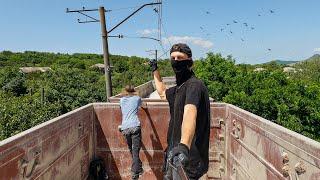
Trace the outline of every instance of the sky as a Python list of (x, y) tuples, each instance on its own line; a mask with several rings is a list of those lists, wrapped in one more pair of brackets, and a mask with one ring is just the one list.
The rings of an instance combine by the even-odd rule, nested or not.
[[(285, 60), (302, 60), (320, 52), (320, 15), (319, 10), (320, 0), (196, 0), (162, 0), (161, 39), (158, 33), (158, 13), (154, 11), (155, 6), (149, 6), (144, 8), (108, 35), (116, 35), (122, 34), (126, 38), (109, 38), (109, 52), (114, 54), (152, 58), (155, 56), (147, 51), (158, 49), (158, 55), (162, 58), (168, 58), (168, 50), (172, 44), (179, 42), (187, 43), (192, 49), (194, 59), (205, 58), (208, 52), (220, 53), (224, 56), (232, 55), (238, 63), (245, 63), (254, 64), (261, 63), (276, 59)], [(72, 10), (85, 8), (90, 9), (95, 9), (102, 6), (111, 11), (106, 13), (107, 28), (109, 30), (136, 9), (143, 4), (153, 2), (151, 0), (34, 0), (0, 0), (0, 51), (7, 50), (15, 52), (32, 51), (70, 53), (94, 53), (103, 54), (100, 23), (78, 23), (77, 19), (84, 21), (89, 19), (79, 13), (66, 13), (66, 8)], [(87, 14), (99, 19), (99, 12), (88, 12)], [(151, 37), (160, 39), (161, 43), (153, 40), (136, 37)]]

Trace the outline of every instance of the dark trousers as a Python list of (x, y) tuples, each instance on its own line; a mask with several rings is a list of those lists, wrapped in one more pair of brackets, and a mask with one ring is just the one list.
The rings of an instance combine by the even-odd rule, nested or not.
[(139, 127), (132, 127), (134, 128), (129, 128), (122, 131), (122, 132), (126, 139), (132, 158), (132, 165), (131, 170), (133, 174), (138, 174), (142, 172), (142, 163), (139, 156), (139, 152), (141, 148), (141, 128)]

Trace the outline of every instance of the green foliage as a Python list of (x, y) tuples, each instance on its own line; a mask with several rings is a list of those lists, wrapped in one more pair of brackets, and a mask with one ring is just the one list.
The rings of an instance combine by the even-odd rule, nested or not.
[(232, 80), (236, 75), (235, 62), (230, 55), (227, 59), (225, 59), (219, 54), (215, 55), (211, 53), (210, 52), (205, 60), (202, 60), (195, 63), (195, 72), (200, 79), (202, 79), (207, 86), (208, 88), (209, 94), (217, 100), (220, 101), (228, 92), (229, 86), (230, 88), (230, 83)]
[(12, 93), (15, 96), (19, 96), (27, 93), (26, 80), (24, 74), (20, 73), (18, 69), (19, 68), (9, 68), (7, 67), (0, 70), (0, 86), (2, 90), (8, 93)]
[(306, 60), (296, 64), (294, 67), (297, 69), (297, 73), (296, 74), (292, 77), (298, 80), (301, 79), (307, 80), (305, 81), (320, 83), (320, 55), (314, 55), (314, 56)]
[[(96, 102), (102, 102), (106, 100), (105, 89), (106, 89), (104, 72), (91, 68), (92, 64), (103, 63), (103, 56), (94, 54), (76, 54), (70, 55), (68, 54), (27, 51), (23, 53), (15, 53), (8, 51), (2, 51), (0, 55), (0, 139), (4, 139), (29, 128), (89, 103)], [(119, 93), (124, 86), (129, 83), (136, 86), (152, 79), (150, 67), (147, 63), (147, 59), (136, 57), (129, 57), (125, 56), (111, 55), (110, 59), (112, 68), (113, 95)], [(39, 73), (24, 74), (19, 71), (19, 68), (24, 66), (51, 67), (52, 70), (45, 73)], [(168, 61), (159, 61), (159, 67), (163, 70), (162, 75), (166, 76), (173, 75)], [(41, 100), (42, 89), (44, 89), (44, 101)]]
[(28, 96), (16, 97), (3, 94), (5, 93), (0, 92), (0, 135), (0, 139), (4, 139), (11, 136), (16, 134), (22, 131), (30, 128), (38, 124), (46, 121), (58, 116), (61, 108), (59, 104), (55, 103), (41, 104), (39, 97), (32, 96)]
[[(23, 53), (15, 53), (8, 51), (2, 51), (0, 57), (0, 139), (4, 139), (38, 124), (44, 122), (88, 103), (105, 101), (105, 81), (104, 72), (90, 67), (95, 64), (103, 62), (103, 56), (94, 54), (59, 54), (27, 51)], [(211, 97), (218, 101), (222, 101), (233, 104), (297, 132), (314, 139), (320, 141), (320, 60), (314, 60), (297, 64), (295, 68), (300, 69), (295, 73), (286, 74), (282, 70), (283, 66), (276, 63), (272, 63), (261, 65), (266, 71), (254, 72), (255, 66), (243, 64), (236, 65), (234, 59), (229, 55), (226, 59), (219, 54), (208, 53), (207, 57), (195, 62), (194, 69), (197, 76), (205, 82)], [(110, 58), (112, 69), (113, 95), (118, 94), (126, 84), (140, 85), (152, 79), (151, 70), (147, 63), (147, 59), (132, 57), (113, 55)], [(24, 66), (36, 66), (51, 67), (52, 71), (41, 73), (23, 74), (19, 72), (19, 68)], [(158, 64), (162, 76), (172, 76), (173, 74), (169, 60), (161, 60)], [(44, 89), (44, 101), (41, 100), (41, 89)]]
[(317, 78), (320, 74), (319, 71), (312, 70), (312, 74), (307, 67), (301, 72), (308, 72), (308, 74), (304, 73), (304, 78), (301, 74), (298, 79), (296, 74), (290, 76), (282, 71), (282, 66), (275, 63), (269, 63), (262, 66), (267, 70), (258, 72), (254, 72), (254, 67), (247, 65), (235, 65), (231, 57), (224, 58), (219, 54), (215, 54), (209, 53), (206, 58), (201, 61), (196, 63), (195, 68), (196, 75), (204, 81), (208, 88), (210, 96), (219, 101), (223, 101), (240, 107), (274, 122), (292, 130), (314, 139), (320, 141), (320, 85)]
[(19, 96), (27, 93), (27, 88), (25, 82), (25, 78), (23, 76), (20, 76), (13, 78), (10, 82), (6, 83), (2, 88), (5, 92), (12, 93), (16, 96)]

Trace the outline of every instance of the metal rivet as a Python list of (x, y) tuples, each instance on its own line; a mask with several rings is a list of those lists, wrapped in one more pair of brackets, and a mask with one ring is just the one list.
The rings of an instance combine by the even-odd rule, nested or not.
[(232, 169), (232, 173), (235, 174), (236, 172), (236, 168), (234, 166)]
[(288, 177), (289, 175), (289, 171), (290, 169), (289, 164), (286, 163), (282, 168), (282, 173), (284, 177)]
[(225, 170), (223, 166), (220, 166), (219, 169), (221, 172), (224, 172)]
[(235, 128), (233, 128), (232, 131), (232, 133), (236, 139), (239, 139), (239, 131)]
[(220, 125), (224, 125), (224, 119), (220, 118), (219, 117), (219, 121), (218, 119)]
[(306, 168), (303, 162), (301, 161), (299, 162), (295, 165), (295, 171), (296, 171), (298, 175), (300, 175), (306, 172)]
[(219, 136), (219, 140), (222, 141), (224, 141), (224, 135), (222, 134), (217, 135)]
[(235, 118), (232, 122), (233, 126), (237, 125), (236, 124), (236, 122)]
[(241, 128), (241, 125), (239, 124), (238, 123), (237, 128), (240, 132)]
[(284, 164), (289, 162), (289, 157), (287, 153), (285, 152), (282, 153), (283, 162)]

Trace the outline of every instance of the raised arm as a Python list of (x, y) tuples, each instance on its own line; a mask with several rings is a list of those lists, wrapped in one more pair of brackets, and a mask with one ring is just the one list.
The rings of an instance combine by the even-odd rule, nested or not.
[(166, 99), (166, 97), (165, 92), (167, 88), (166, 87), (161, 78), (160, 73), (157, 66), (157, 61), (155, 60), (150, 60), (150, 62), (149, 63), (153, 73), (156, 89), (161, 99)]

